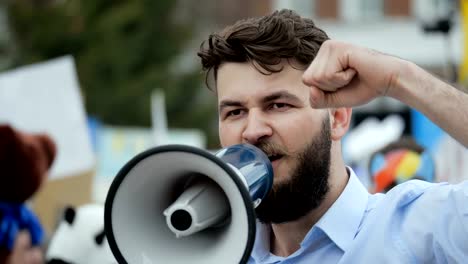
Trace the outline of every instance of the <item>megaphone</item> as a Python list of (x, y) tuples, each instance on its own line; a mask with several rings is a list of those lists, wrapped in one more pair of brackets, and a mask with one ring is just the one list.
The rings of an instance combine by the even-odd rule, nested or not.
[(182, 145), (168, 145), (152, 148), (134, 157), (122, 168), (112, 182), (106, 198), (104, 215), (105, 231), (111, 249), (118, 263), (197, 263), (244, 263), (248, 261), (255, 240), (256, 224), (255, 207), (259, 205), (271, 189), (273, 182), (273, 169), (267, 156), (260, 149), (248, 144), (240, 144), (222, 149), (214, 154), (198, 148)]

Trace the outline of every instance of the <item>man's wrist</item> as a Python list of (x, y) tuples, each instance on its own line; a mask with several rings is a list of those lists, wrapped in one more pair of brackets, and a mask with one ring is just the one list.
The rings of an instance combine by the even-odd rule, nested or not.
[(404, 60), (399, 58), (395, 58), (395, 71), (391, 75), (390, 83), (388, 91), (386, 96), (391, 97), (400, 101), (410, 106), (413, 101), (414, 103), (412, 96), (418, 88), (419, 82), (415, 76), (419, 76), (417, 72), (421, 70), (417, 65), (409, 61)]

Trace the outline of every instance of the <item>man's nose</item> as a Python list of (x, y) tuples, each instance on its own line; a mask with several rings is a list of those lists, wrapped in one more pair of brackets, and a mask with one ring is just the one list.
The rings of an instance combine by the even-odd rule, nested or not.
[(249, 143), (255, 145), (261, 140), (270, 137), (272, 134), (272, 129), (269, 123), (267, 118), (257, 111), (251, 110), (248, 115), (247, 122), (242, 134), (242, 139), (244, 143)]

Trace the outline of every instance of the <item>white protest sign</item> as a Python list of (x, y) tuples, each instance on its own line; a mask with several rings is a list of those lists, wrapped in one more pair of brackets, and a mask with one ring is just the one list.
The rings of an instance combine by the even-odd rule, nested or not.
[(73, 58), (71, 56), (67, 56), (45, 62), (23, 67), (6, 72), (0, 73), (0, 123), (6, 123), (11, 125), (15, 128), (27, 132), (44, 132), (51, 136), (57, 146), (57, 156), (51, 169), (49, 179), (61, 178), (92, 170), (96, 161), (92, 148), (86, 120), (86, 116), (80, 91)]

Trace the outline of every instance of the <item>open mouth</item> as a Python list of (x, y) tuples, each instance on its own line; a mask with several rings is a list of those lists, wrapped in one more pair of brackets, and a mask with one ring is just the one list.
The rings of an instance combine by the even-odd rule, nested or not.
[(280, 154), (270, 154), (272, 155), (268, 155), (269, 160), (272, 162), (273, 162), (277, 160), (278, 160), (284, 156)]

